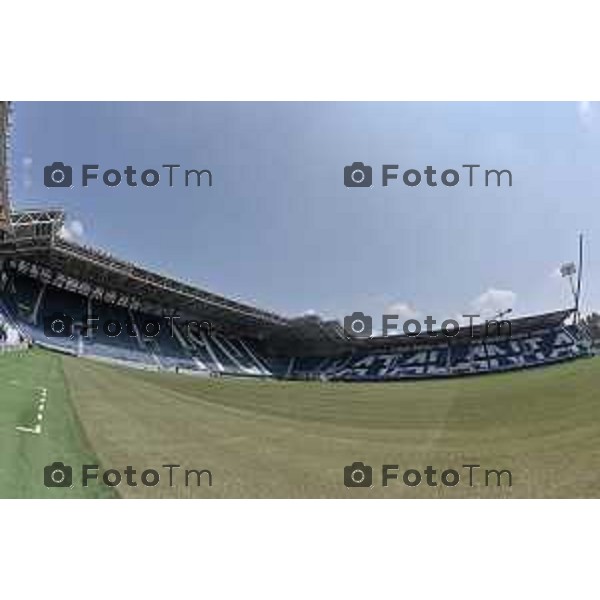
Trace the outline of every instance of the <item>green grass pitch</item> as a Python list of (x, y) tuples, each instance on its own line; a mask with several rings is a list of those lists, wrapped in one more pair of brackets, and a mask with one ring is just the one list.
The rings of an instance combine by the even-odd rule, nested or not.
[[(214, 379), (132, 370), (36, 350), (26, 353), (0, 355), (0, 497), (64, 498), (97, 497), (157, 498), (162, 497), (255, 498), (477, 498), (600, 497), (600, 357), (512, 373), (417, 382), (365, 384)], [(100, 464), (101, 470), (135, 468), (138, 486), (127, 486), (125, 481), (113, 488), (94, 482), (88, 489), (80, 486), (82, 464)], [(436, 471), (437, 487), (423, 482), (414, 488), (392, 480), (387, 488), (381, 485), (381, 464), (398, 464), (400, 477), (407, 468), (423, 472), (430, 464)], [(59, 460), (74, 467), (74, 488), (45, 488), (43, 466)], [(344, 466), (359, 460), (373, 466), (373, 487), (346, 489), (343, 480)], [(34, 420), (36, 389), (47, 388), (47, 405), (39, 435), (16, 430)], [(494, 476), (484, 485), (483, 470), (511, 470), (513, 486), (497, 485)], [(158, 469), (162, 478), (155, 487), (142, 486), (138, 479), (145, 469)], [(440, 472), (446, 469), (458, 470), (462, 481), (455, 487), (441, 485)], [(183, 469), (211, 470), (212, 486), (192, 475), (186, 487)], [(164, 464), (181, 464), (170, 487)], [(464, 464), (481, 464), (470, 487)]]

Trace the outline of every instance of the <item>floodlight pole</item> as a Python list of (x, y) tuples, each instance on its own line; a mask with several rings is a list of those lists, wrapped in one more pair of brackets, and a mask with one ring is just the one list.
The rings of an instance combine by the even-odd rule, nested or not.
[(578, 269), (577, 286), (575, 296), (575, 322), (578, 323), (580, 316), (580, 301), (582, 280), (583, 264), (583, 235), (584, 234), (580, 233), (579, 238), (579, 262)]
[(503, 310), (498, 310), (494, 318), (498, 319), (502, 319), (503, 318), (507, 315), (511, 313), (512, 313), (513, 310), (511, 306), (510, 308)]

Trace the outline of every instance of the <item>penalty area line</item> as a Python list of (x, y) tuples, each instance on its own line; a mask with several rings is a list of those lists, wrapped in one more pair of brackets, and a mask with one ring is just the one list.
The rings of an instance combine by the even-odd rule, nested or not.
[(27, 433), (31, 433), (37, 435), (41, 434), (42, 428), (42, 424), (47, 398), (47, 388), (39, 388), (39, 395), (36, 402), (37, 406), (37, 412), (35, 416), (36, 423), (33, 427), (17, 426), (16, 429), (17, 431)]
[(41, 432), (41, 425), (38, 424), (33, 428), (18, 426), (16, 428), (17, 431), (35, 434), (40, 434)]

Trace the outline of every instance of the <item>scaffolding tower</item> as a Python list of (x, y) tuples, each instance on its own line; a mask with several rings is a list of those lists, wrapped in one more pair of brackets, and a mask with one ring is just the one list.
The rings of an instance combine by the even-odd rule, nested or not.
[(7, 101), (0, 101), (0, 239), (2, 239), (12, 232), (11, 217), (10, 177), (10, 127), (11, 103)]

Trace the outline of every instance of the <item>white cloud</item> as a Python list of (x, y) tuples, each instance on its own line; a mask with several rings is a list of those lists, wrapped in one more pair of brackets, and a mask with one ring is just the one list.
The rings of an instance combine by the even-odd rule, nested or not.
[(508, 290), (502, 290), (490, 288), (471, 301), (471, 305), (475, 310), (475, 311), (483, 316), (491, 314), (495, 314), (500, 311), (512, 308), (516, 302), (517, 296), (515, 292)]
[(63, 239), (73, 242), (81, 241), (85, 234), (85, 230), (83, 224), (78, 220), (74, 220), (67, 223), (61, 228), (60, 235)]
[(589, 127), (593, 121), (594, 115), (594, 110), (591, 102), (587, 101), (583, 101), (578, 103), (577, 108), (579, 120), (584, 127)]
[(409, 304), (404, 302), (396, 302), (387, 307), (386, 314), (390, 314), (397, 315), (400, 321), (406, 321), (410, 319), (418, 319), (421, 313)]

